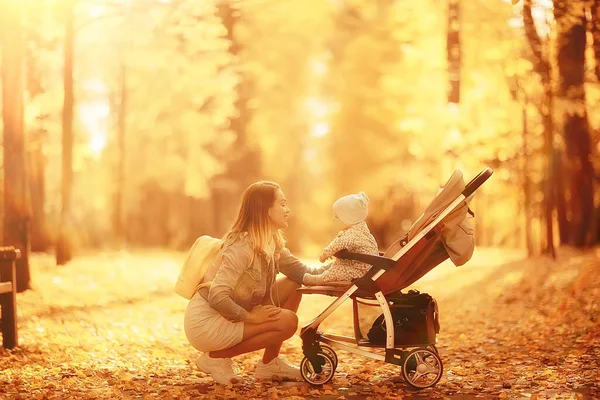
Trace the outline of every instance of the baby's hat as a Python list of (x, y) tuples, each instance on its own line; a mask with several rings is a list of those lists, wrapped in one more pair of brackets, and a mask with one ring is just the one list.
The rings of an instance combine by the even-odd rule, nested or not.
[(354, 225), (363, 221), (364, 221), (368, 214), (368, 205), (370, 201), (368, 197), (363, 191), (358, 194), (352, 194), (338, 198), (333, 205), (333, 210), (337, 217), (346, 225)]

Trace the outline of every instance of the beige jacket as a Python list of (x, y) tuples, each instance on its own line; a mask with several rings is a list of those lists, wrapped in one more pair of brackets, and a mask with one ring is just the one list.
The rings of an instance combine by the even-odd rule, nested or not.
[(199, 289), (199, 294), (208, 301), (209, 305), (226, 318), (235, 322), (242, 321), (252, 308), (262, 303), (266, 296), (272, 296), (277, 305), (277, 293), (271, 294), (274, 281), (279, 271), (301, 285), (304, 273), (318, 273), (320, 270), (312, 270), (293, 256), (287, 248), (277, 249), (272, 257), (263, 251), (256, 252), (247, 234), (226, 242), (219, 252), (214, 262), (205, 275), (203, 282), (213, 282), (210, 286)]

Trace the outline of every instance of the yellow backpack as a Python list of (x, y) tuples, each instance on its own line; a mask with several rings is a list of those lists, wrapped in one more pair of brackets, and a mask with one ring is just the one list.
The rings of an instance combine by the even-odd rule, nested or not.
[(197, 239), (191, 248), (185, 260), (175, 285), (175, 292), (186, 299), (191, 299), (198, 289), (212, 282), (202, 283), (203, 278), (216, 257), (223, 244), (223, 240), (204, 235)]

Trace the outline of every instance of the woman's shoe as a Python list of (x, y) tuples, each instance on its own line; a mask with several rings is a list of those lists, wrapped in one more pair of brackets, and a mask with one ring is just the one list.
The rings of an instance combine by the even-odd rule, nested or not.
[(209, 353), (205, 353), (196, 360), (196, 365), (200, 371), (211, 376), (217, 383), (222, 384), (236, 383), (242, 379), (236, 367), (235, 369), (231, 358), (210, 358)]
[(276, 378), (297, 379), (301, 379), (300, 369), (279, 357), (275, 357), (272, 361), (265, 365), (261, 359), (258, 363), (254, 375), (258, 379), (271, 379)]

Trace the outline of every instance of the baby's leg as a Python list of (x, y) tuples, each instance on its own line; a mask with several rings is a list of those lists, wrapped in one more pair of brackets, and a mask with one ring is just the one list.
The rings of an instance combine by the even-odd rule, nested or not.
[(324, 273), (324, 282), (348, 282), (363, 275), (363, 273), (357, 270), (357, 269), (350, 265), (334, 262), (329, 270)]

